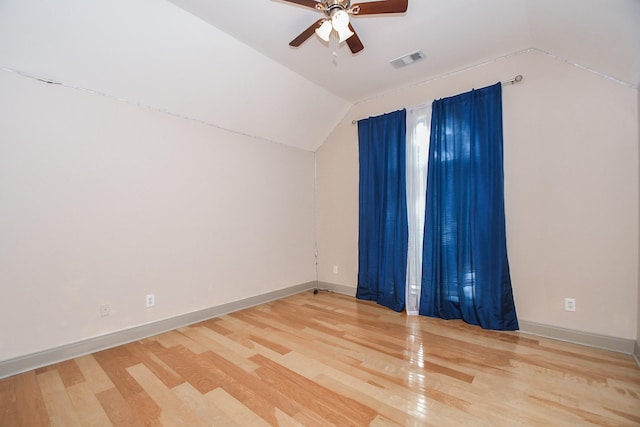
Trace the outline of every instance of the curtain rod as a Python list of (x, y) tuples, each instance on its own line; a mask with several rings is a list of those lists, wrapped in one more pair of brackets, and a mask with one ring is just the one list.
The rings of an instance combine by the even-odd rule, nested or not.
[[(502, 86), (509, 85), (513, 85), (522, 81), (523, 80), (523, 76), (519, 74), (520, 75), (516, 75), (513, 79), (507, 81), (501, 82)], [(358, 123), (358, 120), (352, 120), (352, 125), (354, 125)]]

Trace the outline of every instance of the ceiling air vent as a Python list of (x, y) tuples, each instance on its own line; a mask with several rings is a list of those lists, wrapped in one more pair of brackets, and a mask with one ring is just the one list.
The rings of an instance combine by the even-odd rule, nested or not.
[(410, 53), (390, 61), (390, 64), (395, 68), (401, 68), (408, 65), (412, 64), (414, 62), (425, 58), (427, 56), (423, 52), (419, 51), (414, 52)]

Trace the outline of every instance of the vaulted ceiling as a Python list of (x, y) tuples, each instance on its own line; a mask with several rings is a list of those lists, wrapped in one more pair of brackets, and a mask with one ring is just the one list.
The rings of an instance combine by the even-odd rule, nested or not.
[[(333, 38), (328, 44), (313, 36), (297, 49), (287, 43), (321, 16), (316, 10), (279, 0), (55, 0), (1, 0), (0, 5), (0, 66), (6, 71), (51, 81), (201, 122), (258, 139), (315, 151), (353, 104), (391, 90), (430, 79), (533, 48), (597, 72), (637, 89), (640, 82), (640, 0), (410, 0), (406, 14), (353, 17), (352, 22), (366, 49), (355, 55)], [(427, 58), (397, 70), (388, 61), (420, 49)]]
[[(366, 49), (353, 56), (344, 42), (340, 46), (333, 36), (328, 44), (314, 36), (298, 48), (290, 48), (287, 43), (323, 15), (318, 11), (279, 0), (248, 0), (227, 2), (203, 0), (170, 0), (176, 4), (255, 49), (350, 102), (355, 102), (394, 88), (434, 77), (529, 48), (537, 48), (637, 86), (640, 79), (640, 0), (410, 0), (406, 14), (370, 15), (351, 18), (352, 23)], [(419, 49), (427, 55), (425, 60), (399, 70), (392, 67), (388, 61)]]

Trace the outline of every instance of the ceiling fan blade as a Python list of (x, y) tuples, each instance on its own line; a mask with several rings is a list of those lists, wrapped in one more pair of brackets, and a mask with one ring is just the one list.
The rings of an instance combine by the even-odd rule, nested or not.
[(297, 4), (303, 6), (304, 6), (315, 9), (317, 4), (322, 4), (318, 1), (314, 0), (282, 0), (284, 1)]
[(360, 39), (351, 24), (349, 24), (349, 28), (354, 34), (346, 40), (346, 42), (350, 49), (353, 54), (355, 54), (359, 52), (364, 49), (364, 47)]
[(315, 31), (322, 23), (325, 19), (320, 19), (314, 23), (305, 30), (288, 44), (293, 47), (298, 47), (309, 38), (313, 35)]
[(408, 0), (388, 0), (384, 1), (375, 1), (363, 3), (354, 4), (350, 9), (359, 8), (359, 10), (356, 15), (380, 14), (389, 13), (401, 13), (406, 12), (408, 5)]

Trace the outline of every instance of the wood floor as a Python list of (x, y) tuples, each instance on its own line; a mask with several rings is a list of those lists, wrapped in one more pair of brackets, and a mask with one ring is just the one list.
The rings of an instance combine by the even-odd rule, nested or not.
[(489, 332), (460, 322), (409, 316), (349, 297), (335, 294), (307, 292), (108, 350), (0, 380), (0, 426), (244, 426), (398, 426), (589, 426), (640, 426), (640, 370), (631, 356), (514, 333)]

